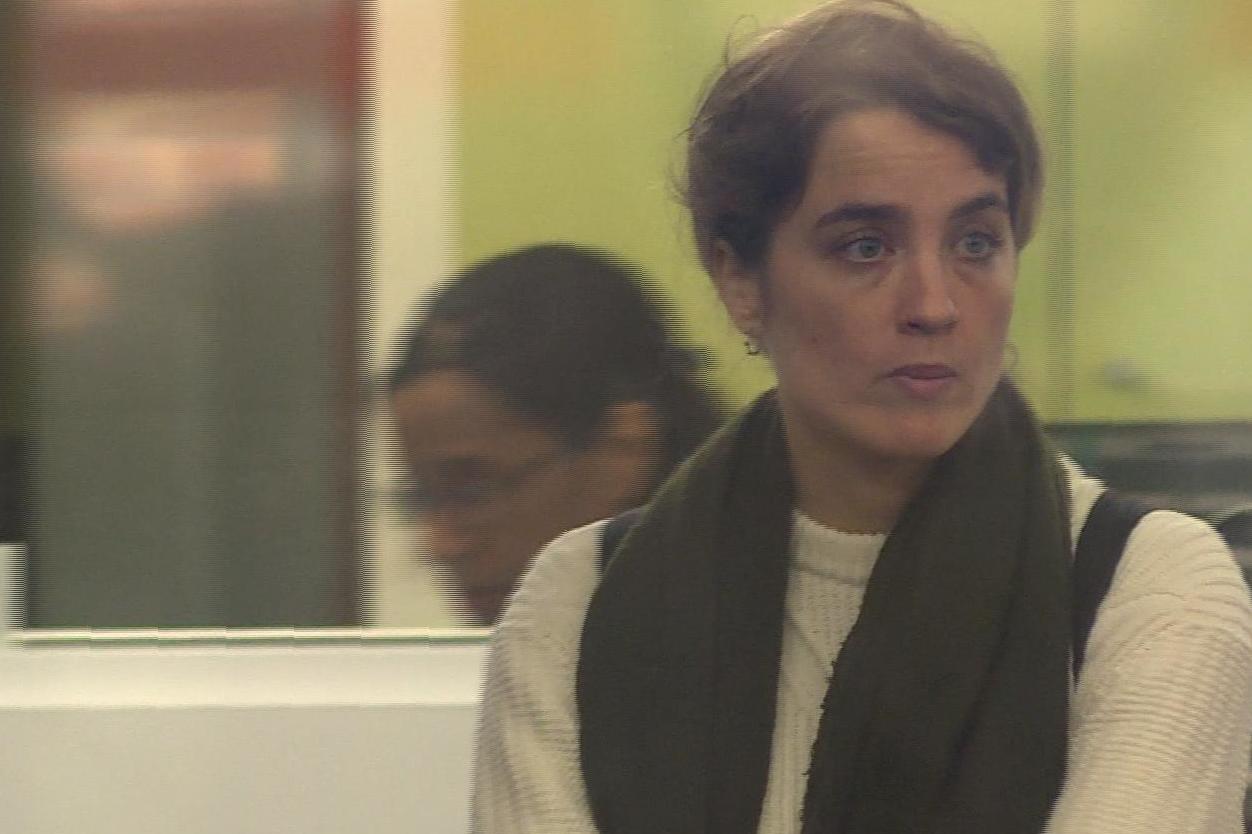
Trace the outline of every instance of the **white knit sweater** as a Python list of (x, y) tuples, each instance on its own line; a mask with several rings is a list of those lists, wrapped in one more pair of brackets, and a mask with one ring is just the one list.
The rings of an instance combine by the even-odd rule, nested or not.
[[(1068, 775), (1046, 831), (1050, 834), (1234, 834), (1242, 831), (1241, 813), (1252, 728), (1252, 604), (1236, 565), (1220, 538), (1202, 523), (1175, 513), (1156, 512), (1145, 518), (1133, 533), (1090, 637), (1084, 670), (1074, 696)], [(482, 705), (475, 763), (472, 830), (480, 834), (594, 834), (580, 773), (574, 679), (582, 622), (597, 580), (601, 523), (565, 534), (542, 551), (495, 632)], [(777, 714), (770, 772), (759, 830), (771, 834), (798, 833), (806, 770), (832, 663), (858, 614), (865, 585), (885, 536), (849, 534), (830, 530), (797, 513), (784, 625)], [(1075, 540), (1102, 485), (1070, 467)]]

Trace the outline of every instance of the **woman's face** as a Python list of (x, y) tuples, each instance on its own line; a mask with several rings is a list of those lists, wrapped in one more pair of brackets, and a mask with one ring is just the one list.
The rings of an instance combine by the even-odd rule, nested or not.
[(817, 451), (879, 461), (930, 460), (944, 453), (967, 430), (998, 382), (1012, 305), (1017, 263), (1003, 176), (986, 172), (963, 142), (895, 109), (874, 109), (851, 114), (830, 123), (820, 135), (800, 205), (775, 228), (763, 270), (748, 270), (724, 247), (716, 274), (722, 296), (741, 331), (760, 340), (776, 371), (781, 403), (793, 452)]
[(415, 494), (424, 543), (421, 551), (447, 585), (469, 619), (480, 625), (492, 625), (536, 552), (560, 533), (624, 509), (622, 492), (636, 485), (614, 462), (615, 457), (595, 445), (573, 450), (556, 435), (528, 420), (472, 374), (455, 369), (431, 372), (403, 386), (392, 398), (392, 408)]

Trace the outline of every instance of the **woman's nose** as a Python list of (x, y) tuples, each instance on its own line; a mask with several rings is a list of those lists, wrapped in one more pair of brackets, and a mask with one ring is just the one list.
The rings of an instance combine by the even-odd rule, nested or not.
[(959, 322), (959, 312), (952, 293), (952, 279), (941, 255), (917, 253), (907, 259), (905, 265), (906, 272), (901, 287), (900, 327), (904, 332), (928, 335), (940, 334), (950, 331)]

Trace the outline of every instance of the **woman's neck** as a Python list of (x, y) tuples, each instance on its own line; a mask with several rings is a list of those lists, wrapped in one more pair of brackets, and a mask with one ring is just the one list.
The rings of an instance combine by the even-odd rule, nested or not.
[(885, 533), (891, 530), (903, 509), (929, 474), (934, 461), (913, 459), (892, 459), (854, 452), (828, 444), (812, 442), (788, 432), (788, 442), (797, 506), (804, 513), (824, 526), (850, 533)]

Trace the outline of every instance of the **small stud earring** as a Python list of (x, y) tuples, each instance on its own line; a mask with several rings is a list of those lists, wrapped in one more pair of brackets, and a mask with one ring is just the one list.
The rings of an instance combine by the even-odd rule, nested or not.
[(761, 354), (761, 346), (753, 337), (749, 336), (744, 338), (744, 346), (747, 356), (757, 356)]

